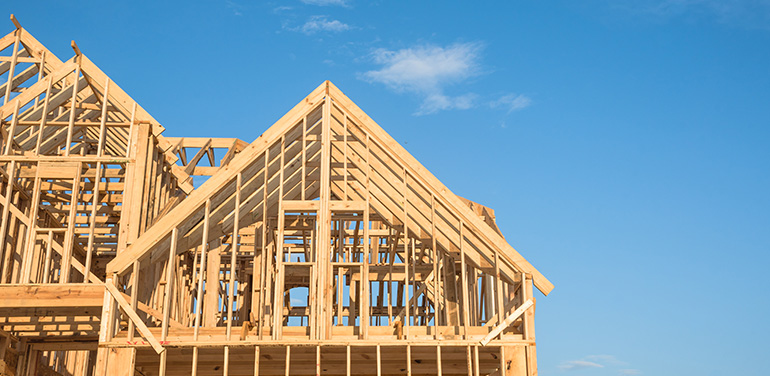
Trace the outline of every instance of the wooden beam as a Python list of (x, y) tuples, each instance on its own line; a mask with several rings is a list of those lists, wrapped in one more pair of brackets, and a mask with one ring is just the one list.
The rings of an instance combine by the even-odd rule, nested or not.
[(496, 326), (479, 342), (482, 346), (486, 346), (492, 339), (498, 335), (509, 326), (520, 316), (525, 313), (527, 309), (531, 307), (535, 303), (530, 299), (520, 306), (504, 319), (501, 323)]
[(17, 19), (14, 14), (11, 14), (10, 17), (11, 20), (17, 29), (22, 29), (22, 27)]
[(112, 296), (121, 308), (128, 316), (142, 335), (150, 344), (157, 354), (160, 354), (166, 350), (157, 340), (150, 331), (138, 315), (131, 307), (131, 306), (118, 289), (108, 281), (108, 282), (103, 285)]
[(5, 308), (33, 308), (56, 307), (101, 307), (103, 303), (104, 287), (96, 284), (55, 284), (51, 285), (39, 284), (30, 284), (16, 285), (2, 284), (0, 287), (0, 307)]

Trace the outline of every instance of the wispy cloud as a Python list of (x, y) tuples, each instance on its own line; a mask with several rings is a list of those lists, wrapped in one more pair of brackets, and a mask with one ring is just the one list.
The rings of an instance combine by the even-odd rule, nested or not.
[(640, 4), (646, 4), (648, 10), (662, 14), (666, 14), (679, 13), (689, 11), (707, 11), (720, 16), (725, 16), (743, 14), (750, 11), (770, 11), (770, 1), (766, 0), (657, 0), (651, 1), (641, 1)]
[(601, 363), (606, 365), (623, 366), (629, 365), (624, 361), (617, 359), (615, 356), (606, 354), (600, 354), (598, 355), (590, 355), (585, 357), (584, 359), (593, 361)]
[(287, 6), (283, 5), (284, 6), (278, 6), (274, 8), (273, 9), (273, 13), (279, 14), (280, 13), (287, 11), (293, 10), (295, 8), (291, 6)]
[(768, 29), (770, 25), (770, 0), (626, 0), (618, 2), (613, 2), (613, 6), (624, 8), (636, 12), (669, 18), (683, 16), (689, 17), (696, 16), (704, 16), (725, 24), (734, 24), (744, 27)]
[(232, 11), (234, 16), (242, 16), (242, 14), (243, 6), (240, 4), (230, 0), (225, 0), (226, 7)]
[(329, 19), (328, 16), (320, 15), (316, 15), (310, 17), (304, 24), (298, 27), (288, 28), (293, 31), (298, 31), (310, 35), (322, 32), (341, 32), (353, 29), (353, 27), (338, 20), (334, 19)]
[(558, 366), (561, 370), (577, 370), (591, 368), (604, 368), (604, 365), (593, 362), (582, 360), (574, 360), (565, 362)]
[(497, 99), (490, 102), (489, 105), (492, 108), (501, 108), (507, 110), (508, 114), (528, 107), (532, 104), (532, 100), (528, 96), (521, 94), (506, 94)]
[(306, 4), (320, 6), (341, 6), (345, 7), (349, 5), (349, 1), (347, 0), (301, 0), (301, 2)]
[(423, 96), (423, 101), (417, 114), (422, 115), (450, 109), (467, 109), (473, 107), (477, 96), (471, 93), (455, 96), (450, 96), (445, 93), (447, 87), (458, 84), (480, 73), (480, 53), (483, 47), (482, 43), (457, 43), (445, 47), (433, 45), (420, 45), (399, 50), (377, 49), (371, 55), (373, 61), (382, 68), (361, 73), (361, 78), (369, 82), (380, 83), (398, 92), (408, 92)]
[(620, 376), (633, 376), (642, 375), (642, 371), (638, 369), (626, 368), (619, 368), (624, 366), (628, 366), (628, 363), (620, 360), (613, 355), (602, 354), (598, 355), (589, 355), (582, 358), (583, 359), (566, 361), (557, 367), (563, 371), (574, 371), (595, 368), (606, 368), (617, 371)]
[(416, 114), (421, 115), (435, 113), (439, 111), (455, 109), (462, 110), (473, 108), (475, 105), (476, 100), (478, 96), (473, 93), (469, 93), (457, 96), (449, 96), (442, 94), (436, 93), (427, 96), (423, 102), (420, 109)]

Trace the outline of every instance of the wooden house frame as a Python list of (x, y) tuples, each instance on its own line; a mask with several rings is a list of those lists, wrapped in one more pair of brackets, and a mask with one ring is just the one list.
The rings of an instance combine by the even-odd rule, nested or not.
[[(0, 40), (0, 289), (0, 375), (537, 375), (534, 320), (534, 287), (547, 295), (554, 286), (506, 242), (496, 225), (493, 210), (453, 194), (334, 85), (325, 81), (250, 144), (237, 139), (163, 137), (164, 128), (72, 44), (76, 56), (62, 63), (11, 16), (16, 29)], [(192, 176), (208, 177), (196, 189)]]

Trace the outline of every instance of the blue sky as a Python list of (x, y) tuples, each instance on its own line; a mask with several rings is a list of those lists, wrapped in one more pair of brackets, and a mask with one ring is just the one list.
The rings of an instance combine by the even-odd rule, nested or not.
[(71, 56), (70, 39), (167, 128), (167, 135), (237, 137), (250, 142), (325, 79), (331, 80), (456, 193), (494, 208), (501, 228), (510, 243), (556, 284), (552, 295), (538, 298), (537, 329), (539, 366), (541, 375), (767, 375), (767, 339), (770, 334), (770, 283), (764, 274), (770, 255), (770, 0), (625, 0), (470, 2), (366, 2), (354, 0), (259, 1), (117, 2), (12, 1), (0, 5), (1, 14), (15, 13), (23, 25), (62, 59)]

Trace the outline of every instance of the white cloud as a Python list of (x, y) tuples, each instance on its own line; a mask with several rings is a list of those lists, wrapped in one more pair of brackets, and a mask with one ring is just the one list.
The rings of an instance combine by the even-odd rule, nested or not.
[(435, 113), (439, 111), (452, 109), (465, 110), (474, 107), (477, 96), (476, 94), (470, 93), (453, 97), (438, 93), (434, 93), (427, 96), (422, 103), (419, 111), (414, 114), (419, 115), (423, 115)]
[(473, 76), (478, 75), (480, 71), (479, 56), (482, 47), (481, 43), (457, 43), (445, 47), (430, 45), (423, 45), (397, 50), (377, 49), (372, 55), (373, 62), (382, 66), (380, 69), (366, 72), (361, 75), (362, 79), (371, 82), (381, 83), (398, 92), (409, 92), (417, 94), (423, 97), (423, 102), (417, 114), (428, 114), (447, 109), (467, 109), (473, 107), (476, 95), (470, 93), (458, 96), (450, 96), (445, 94), (446, 87), (460, 83)]
[(501, 108), (506, 109), (509, 114), (512, 112), (526, 108), (530, 106), (532, 102), (531, 98), (527, 96), (520, 94), (507, 94), (494, 101), (490, 102), (489, 105), (492, 108)]
[(348, 6), (348, 1), (346, 0), (301, 0), (301, 2), (307, 4), (311, 5), (324, 6), (344, 6), (342, 7)]
[(432, 91), (440, 88), (447, 84), (463, 80), (477, 73), (478, 69), (478, 54), (481, 46), (476, 43), (463, 43), (451, 45), (446, 48), (432, 45), (420, 46), (393, 51), (382, 49), (376, 50), (373, 54), (374, 62), (383, 65), (383, 69), (366, 72), (363, 76), (374, 82), (380, 82), (398, 90)]
[(295, 9), (291, 6), (278, 6), (274, 8), (273, 7), (273, 12), (276, 13), (280, 13)]
[(600, 364), (594, 362), (583, 360), (574, 360), (565, 362), (558, 366), (561, 370), (577, 370), (591, 368), (604, 368), (604, 366)]
[(318, 32), (340, 32), (349, 30), (352, 28), (350, 25), (343, 23), (338, 20), (330, 19), (326, 16), (320, 15), (312, 16), (301, 26), (296, 28), (292, 28), (293, 31), (300, 31), (308, 35), (314, 34)]
[(621, 369), (619, 372), (620, 375), (625, 376), (633, 376), (642, 375), (642, 371), (641, 371), (637, 369)]

